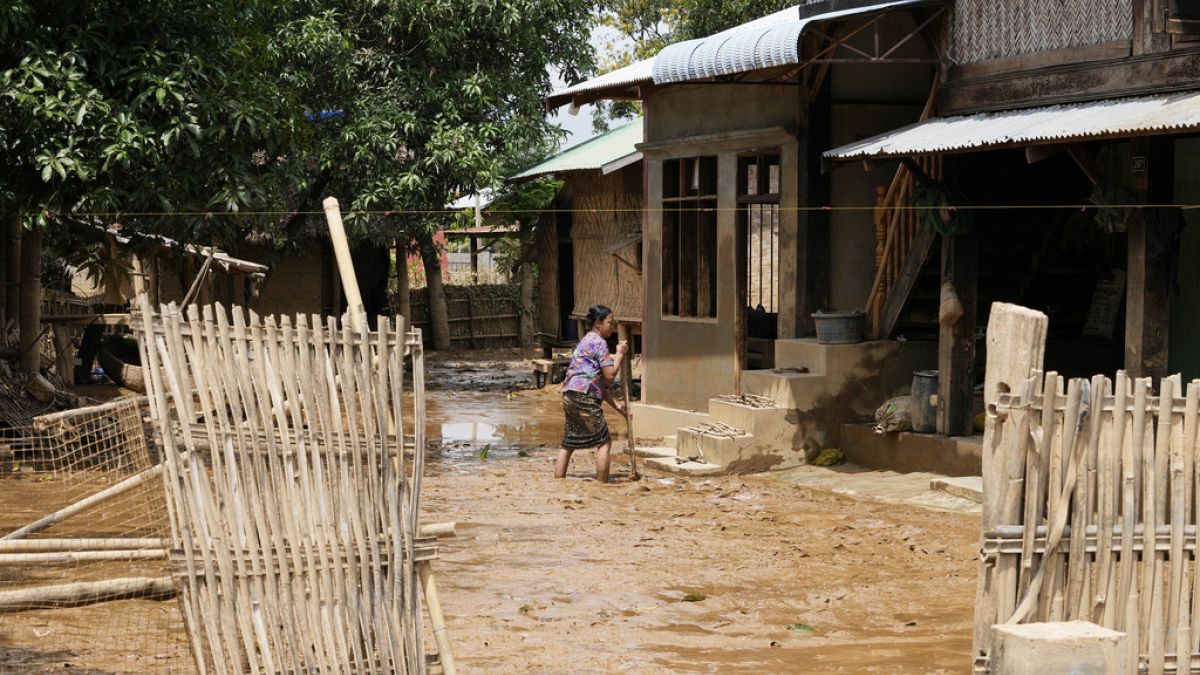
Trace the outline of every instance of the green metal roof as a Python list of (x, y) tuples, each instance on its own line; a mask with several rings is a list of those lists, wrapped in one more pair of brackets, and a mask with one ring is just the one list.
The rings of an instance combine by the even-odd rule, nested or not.
[(638, 153), (635, 146), (643, 140), (643, 119), (639, 117), (627, 124), (611, 130), (565, 150), (513, 176), (513, 180), (577, 170), (600, 170), (606, 165)]

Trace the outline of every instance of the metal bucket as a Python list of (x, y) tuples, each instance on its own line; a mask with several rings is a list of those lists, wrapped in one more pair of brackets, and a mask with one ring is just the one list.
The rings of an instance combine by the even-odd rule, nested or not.
[(933, 370), (915, 371), (911, 387), (910, 414), (914, 432), (925, 433), (931, 433), (936, 431), (936, 419), (938, 384), (938, 370)]

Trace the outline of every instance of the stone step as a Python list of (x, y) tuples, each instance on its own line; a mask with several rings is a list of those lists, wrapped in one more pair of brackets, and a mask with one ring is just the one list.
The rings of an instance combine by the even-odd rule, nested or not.
[(932, 479), (930, 483), (930, 490), (938, 492), (942, 492), (977, 503), (982, 504), (983, 499), (982, 476), (967, 476), (965, 477), (944, 477)]
[(661, 470), (682, 475), (700, 477), (721, 475), (724, 469), (719, 465), (685, 460), (681, 461), (676, 457), (660, 457), (647, 460), (646, 465)]

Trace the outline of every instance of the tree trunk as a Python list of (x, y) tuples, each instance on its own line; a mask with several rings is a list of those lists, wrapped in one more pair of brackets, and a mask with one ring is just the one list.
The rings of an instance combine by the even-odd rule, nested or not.
[(149, 254), (145, 262), (147, 273), (147, 292), (151, 306), (157, 308), (160, 303), (160, 261), (157, 252)]
[(19, 311), (19, 304), (21, 263), (20, 248), (22, 233), (21, 220), (18, 212), (14, 211), (7, 215), (3, 224), (3, 236), (6, 244), (4, 301), (5, 305), (5, 317), (9, 320), (16, 319)]
[(427, 286), (427, 298), (433, 347), (434, 350), (446, 350), (450, 349), (449, 320), (441, 268), (439, 252), (430, 232), (424, 229), (417, 235), (425, 271)]
[(41, 364), (40, 336), (41, 322), (41, 271), (42, 231), (39, 227), (23, 232), (21, 243), (21, 277), (19, 310), (21, 371), (29, 376), (39, 373)]
[(395, 247), (397, 282), (397, 292), (395, 312), (397, 316), (405, 318), (406, 326), (411, 326), (411, 293), (407, 254), (407, 247), (398, 242)]
[(519, 268), (519, 292), (520, 296), (519, 321), (519, 345), (524, 346), (532, 344), (535, 338), (534, 273), (532, 258), (532, 250), (534, 246), (534, 222), (530, 221), (521, 224), (519, 237), (520, 241), (521, 261)]

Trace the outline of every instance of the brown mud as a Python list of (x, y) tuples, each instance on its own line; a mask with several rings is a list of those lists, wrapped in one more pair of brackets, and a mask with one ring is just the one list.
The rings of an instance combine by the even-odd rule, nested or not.
[[(591, 451), (577, 452), (567, 480), (554, 480), (552, 470), (562, 423), (557, 389), (529, 390), (529, 371), (516, 350), (473, 359), (463, 354), (431, 358), (427, 368), (430, 450), (424, 482), (423, 522), (457, 521), (458, 538), (443, 541), (435, 570), (460, 672), (598, 673), (603, 672), (968, 672), (978, 517), (851, 500), (763, 476), (689, 479), (646, 471), (642, 481), (630, 483), (624, 457), (615, 460), (613, 485), (595, 483)], [(191, 672), (192, 665), (174, 601), (122, 601), (87, 607), (0, 615), (0, 673)], [(0, 532), (11, 530), (54, 501), (55, 481), (24, 474), (0, 477)], [(0, 569), (0, 586), (51, 579), (65, 570), (46, 567), (34, 570)], [(130, 564), (112, 563), (87, 573), (138, 576), (144, 572)], [(610, 414), (610, 425), (619, 436), (625, 421)]]

